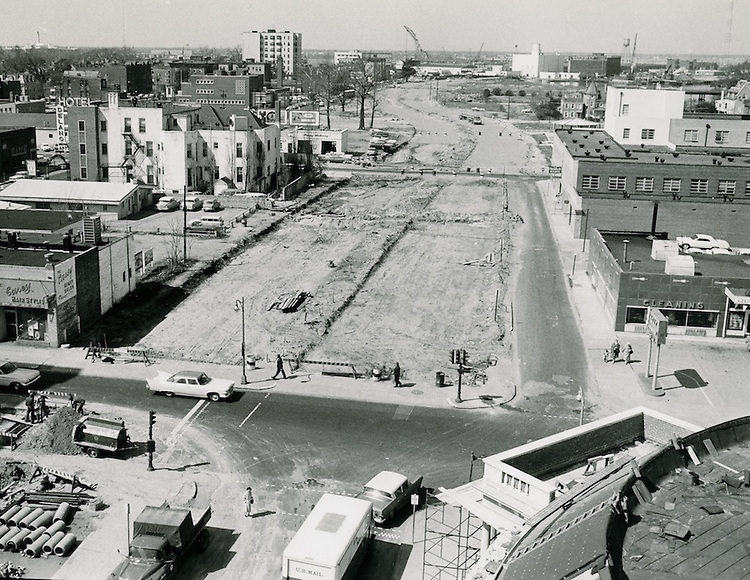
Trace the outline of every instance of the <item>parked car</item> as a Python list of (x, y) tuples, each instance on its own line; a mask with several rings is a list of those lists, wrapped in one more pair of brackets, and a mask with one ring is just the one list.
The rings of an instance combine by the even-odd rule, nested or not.
[(207, 198), (203, 203), (203, 211), (212, 212), (220, 211), (223, 209), (221, 204), (219, 200), (215, 198)]
[(196, 195), (187, 195), (184, 199), (184, 205), (182, 201), (180, 206), (189, 211), (196, 211), (201, 209), (203, 205), (202, 200)]
[(164, 196), (157, 201), (156, 208), (159, 211), (173, 211), (179, 208), (180, 204), (174, 197), (170, 196)]
[(20, 368), (11, 362), (7, 361), (0, 364), (0, 386), (9, 387), (15, 391), (20, 391), (27, 388), (40, 379), (41, 374), (37, 369)]
[(689, 237), (685, 236), (677, 237), (676, 240), (679, 248), (684, 252), (696, 248), (704, 250), (710, 250), (714, 248), (718, 248), (729, 249), (729, 244), (726, 240), (718, 239), (706, 234), (695, 234)]
[(177, 395), (206, 398), (214, 402), (228, 398), (233, 394), (235, 382), (227, 379), (212, 378), (199, 371), (183, 371), (173, 374), (159, 370), (157, 376), (153, 378), (147, 379), (147, 389), (157, 394), (163, 394), (169, 397)]
[(402, 510), (411, 504), (411, 495), (420, 493), (422, 481), (422, 476), (410, 483), (406, 476), (392, 471), (382, 471), (365, 484), (363, 490), (356, 497), (369, 500), (373, 505), (373, 521), (379, 525), (384, 525)]
[(187, 224), (188, 231), (201, 233), (202, 232), (216, 232), (224, 229), (225, 225), (223, 219), (219, 216), (212, 216), (204, 215), (203, 217), (191, 220)]

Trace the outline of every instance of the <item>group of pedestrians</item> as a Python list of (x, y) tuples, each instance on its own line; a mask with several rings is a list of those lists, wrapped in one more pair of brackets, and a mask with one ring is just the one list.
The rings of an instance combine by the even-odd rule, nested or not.
[(618, 339), (616, 337), (610, 348), (606, 349), (603, 354), (603, 360), (605, 363), (610, 362), (616, 363), (620, 358), (620, 354), (624, 353), (624, 359), (626, 364), (632, 364), (632, 357), (634, 352), (631, 344), (628, 341), (623, 349)]
[(49, 414), (49, 409), (46, 403), (47, 398), (44, 394), (40, 394), (37, 398), (33, 392), (30, 391), (25, 401), (26, 410), (25, 421), (29, 423), (33, 423), (42, 422)]

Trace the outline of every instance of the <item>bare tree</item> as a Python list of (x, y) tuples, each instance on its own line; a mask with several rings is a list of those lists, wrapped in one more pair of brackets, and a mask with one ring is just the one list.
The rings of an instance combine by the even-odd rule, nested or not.
[(358, 102), (359, 120), (359, 130), (365, 130), (365, 108), (366, 100), (372, 97), (375, 85), (375, 81), (371, 69), (364, 60), (360, 59), (353, 63), (350, 77), (354, 86), (355, 96)]

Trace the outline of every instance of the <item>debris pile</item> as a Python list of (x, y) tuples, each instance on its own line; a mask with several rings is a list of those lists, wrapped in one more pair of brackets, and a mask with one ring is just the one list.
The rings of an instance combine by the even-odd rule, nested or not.
[(283, 312), (293, 312), (297, 310), (306, 299), (311, 295), (303, 291), (294, 291), (296, 292), (284, 293), (279, 296), (276, 301), (269, 306), (268, 310), (275, 309), (281, 310)]
[(47, 418), (45, 423), (35, 425), (25, 433), (19, 447), (21, 449), (37, 449), (49, 453), (56, 453), (66, 455), (75, 455), (82, 454), (81, 448), (72, 442), (72, 432), (81, 416), (77, 411), (70, 407), (61, 407)]

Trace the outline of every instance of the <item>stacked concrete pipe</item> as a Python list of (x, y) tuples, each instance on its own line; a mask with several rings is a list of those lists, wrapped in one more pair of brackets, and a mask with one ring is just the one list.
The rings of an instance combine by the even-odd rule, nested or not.
[(18, 528), (16, 534), (7, 542), (6, 546), (6, 550), (11, 551), (16, 551), (22, 549), (24, 545), (23, 541), (25, 537), (29, 535), (31, 531), (26, 528)]
[(18, 531), (18, 527), (12, 526), (14, 527), (9, 527), (7, 532), (0, 538), (0, 550), (7, 550), (7, 545), (9, 541)]
[(43, 546), (50, 538), (50, 536), (47, 532), (47, 528), (43, 527), (40, 527), (30, 533), (24, 540), (26, 544), (24, 551), (25, 556), (34, 558), (39, 556)]
[(62, 531), (58, 531), (48, 540), (43, 544), (42, 549), (42, 553), (48, 555), (53, 555), (55, 546), (64, 538), (66, 534)]
[(76, 541), (76, 536), (71, 533), (67, 533), (54, 547), (54, 554), (57, 556), (66, 556), (75, 545)]
[(44, 510), (38, 507), (34, 509), (27, 515), (19, 521), (18, 526), (20, 528), (28, 528), (31, 523), (44, 514)]
[(54, 522), (61, 521), (66, 522), (70, 516), (71, 510), (71, 505), (67, 502), (62, 502), (58, 507), (54, 514), (53, 519)]
[(42, 514), (37, 518), (30, 523), (26, 526), (32, 531), (37, 529), (37, 528), (49, 526), (53, 521), (53, 512), (50, 510), (44, 510)]
[(10, 518), (23, 508), (17, 504), (10, 507), (6, 510), (0, 515), (0, 525), (7, 525)]
[(19, 527), (20, 521), (31, 513), (33, 509), (29, 507), (22, 507), (21, 509), (11, 516), (8, 520), (8, 525), (11, 526)]

